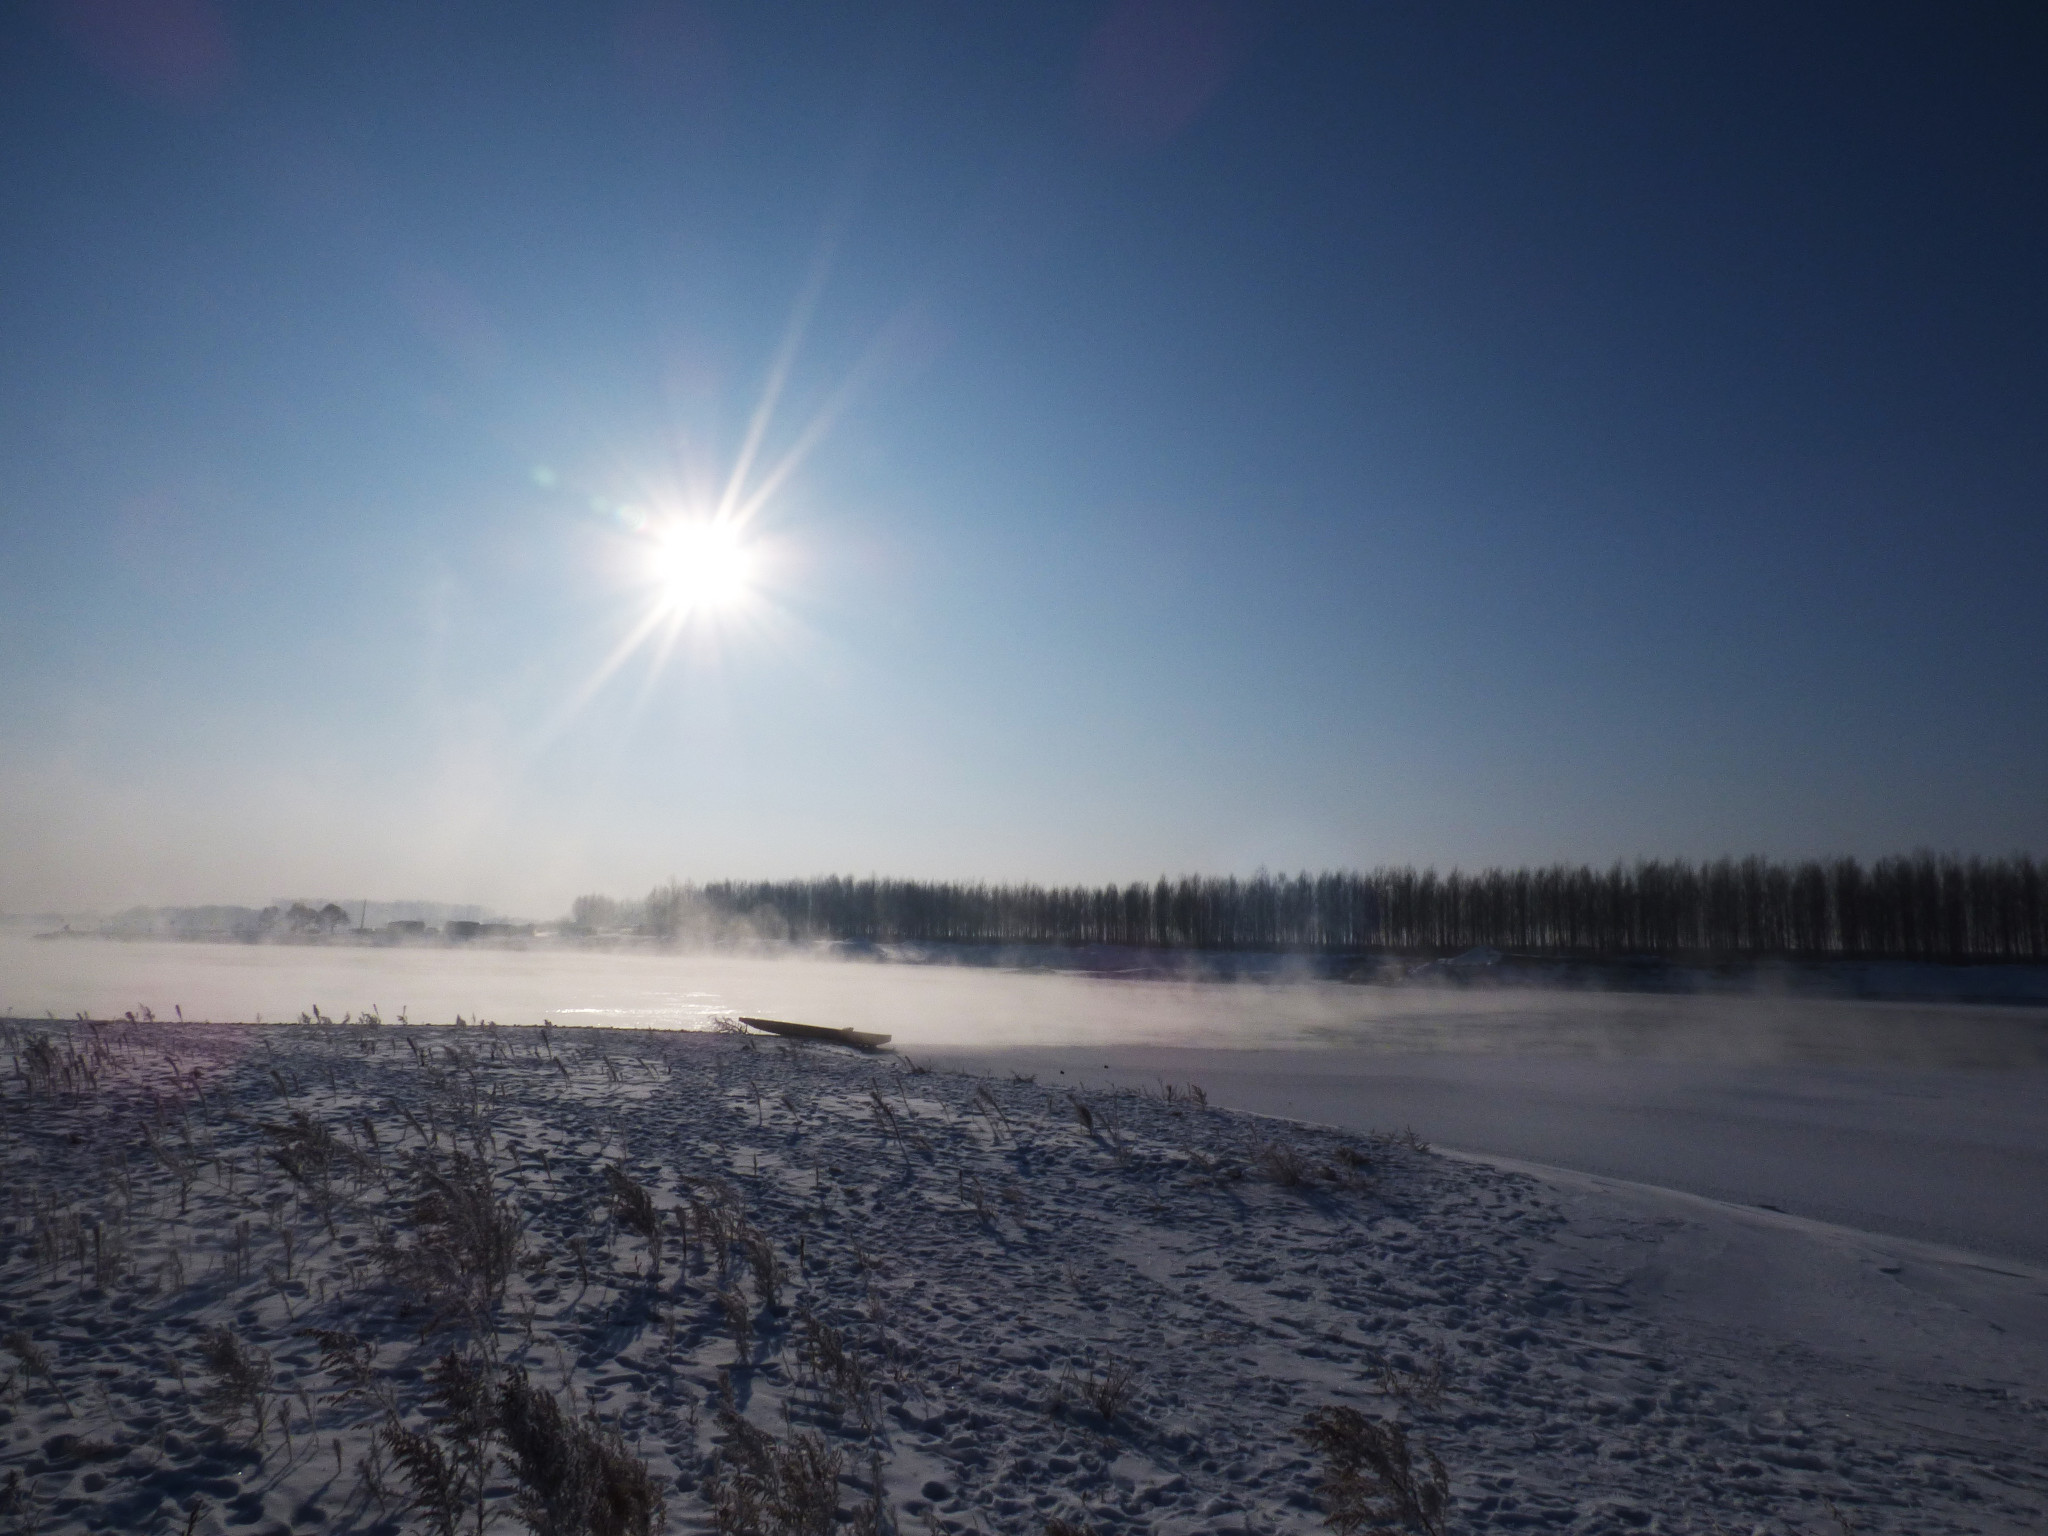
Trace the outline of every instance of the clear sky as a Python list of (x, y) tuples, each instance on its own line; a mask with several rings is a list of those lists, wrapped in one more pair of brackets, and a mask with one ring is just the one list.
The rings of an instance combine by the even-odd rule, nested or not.
[(2048, 12), (2029, 5), (1453, 4), (465, 4), (71, 0), (6, 9), (0, 50), (0, 909), (268, 899), (283, 894), (430, 896), (547, 915), (581, 889), (633, 893), (660, 879), (854, 872), (1068, 881), (1203, 871), (1937, 849), (1997, 853), (2048, 846), (2048, 89)]

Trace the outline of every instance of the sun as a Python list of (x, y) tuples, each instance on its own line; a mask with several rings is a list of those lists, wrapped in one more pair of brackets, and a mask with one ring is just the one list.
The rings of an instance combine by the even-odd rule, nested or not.
[(647, 555), (647, 573), (657, 590), (659, 607), (673, 617), (709, 616), (741, 607), (752, 594), (756, 560), (732, 522), (706, 518), (678, 520), (652, 532)]

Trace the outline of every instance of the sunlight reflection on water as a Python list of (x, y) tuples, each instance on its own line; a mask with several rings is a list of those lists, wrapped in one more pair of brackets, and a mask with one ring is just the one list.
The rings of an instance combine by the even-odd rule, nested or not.
[(2048, 1010), (1747, 997), (1513, 990), (1392, 988), (1323, 981), (1174, 981), (757, 954), (616, 952), (549, 948), (285, 946), (39, 940), (0, 935), (0, 1013), (115, 1016), (146, 1006), (159, 1014), (223, 1020), (293, 1020), (316, 1004), (331, 1017), (376, 1007), (386, 1020), (422, 1024), (484, 1019), (504, 1023), (704, 1029), (720, 1016), (743, 1013), (888, 1032), (900, 1048), (1136, 1044), (1699, 1060), (1723, 1063), (1801, 1062), (1934, 1067), (2037, 1067), (2048, 1065)]

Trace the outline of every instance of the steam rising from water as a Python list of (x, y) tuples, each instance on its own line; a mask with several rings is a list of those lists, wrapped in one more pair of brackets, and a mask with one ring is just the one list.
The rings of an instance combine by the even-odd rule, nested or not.
[(391, 948), (46, 941), (0, 935), (0, 1013), (111, 1016), (146, 1006), (165, 1016), (181, 1005), (187, 1018), (292, 1020), (316, 1004), (330, 1016), (377, 1007), (387, 1020), (450, 1024), (457, 1017), (523, 1024), (704, 1028), (719, 1015), (742, 1013), (883, 1031), (903, 1050), (1048, 1046), (1165, 1045), (1699, 1060), (1726, 1064), (1788, 1062), (1945, 1067), (2048, 1067), (2048, 1010), (1643, 994), (1367, 987), (1315, 980), (1258, 982), (1168, 981), (753, 955), (449, 948)]

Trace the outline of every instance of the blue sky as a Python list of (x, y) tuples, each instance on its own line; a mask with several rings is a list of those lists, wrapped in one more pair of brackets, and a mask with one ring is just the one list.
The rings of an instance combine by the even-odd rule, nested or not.
[[(9, 11), (0, 44), (0, 909), (328, 895), (431, 896), (546, 914), (583, 889), (634, 892), (661, 878), (860, 872), (1055, 880), (1143, 879), (1164, 871), (1942, 849), (1996, 853), (2048, 845), (2048, 617), (2043, 24), (2024, 7), (1074, 4), (1070, 6), (271, 5), (81, 0)], [(777, 372), (782, 379), (747, 486), (805, 447), (745, 527), (752, 595), (590, 682), (649, 607), (648, 532), (714, 508)]]

